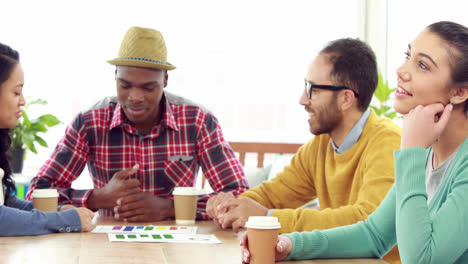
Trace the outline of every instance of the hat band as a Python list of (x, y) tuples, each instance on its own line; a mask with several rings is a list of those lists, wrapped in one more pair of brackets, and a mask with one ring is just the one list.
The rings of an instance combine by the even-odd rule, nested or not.
[(149, 59), (144, 58), (130, 57), (121, 57), (116, 59), (132, 60), (135, 60), (151, 62), (161, 64), (168, 65), (172, 65), (169, 63), (160, 61)]

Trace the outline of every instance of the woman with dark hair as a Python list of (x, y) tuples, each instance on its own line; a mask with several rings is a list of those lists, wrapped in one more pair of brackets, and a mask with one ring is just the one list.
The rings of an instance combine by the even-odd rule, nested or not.
[[(422, 31), (408, 47), (405, 63), (397, 70), (398, 86), (395, 95), (394, 109), (404, 115), (401, 143), (400, 149), (394, 152), (395, 172), (395, 183), (380, 206), (366, 221), (351, 225), (327, 230), (286, 234), (279, 237), (276, 249), (277, 260), (288, 259), (382, 257), (398, 243), (400, 256), (403, 263), (468, 263), (468, 207), (466, 203), (468, 199), (468, 40), (468, 28), (456, 23), (444, 21), (432, 24)], [(245, 234), (241, 242), (244, 263), (249, 261), (248, 240)]]
[(21, 107), (24, 106), (25, 102), (22, 92), (24, 77), (23, 71), (19, 62), (19, 53), (6, 45), (0, 43), (0, 178), (1, 179), (0, 198), (0, 236), (10, 236), (37, 235), (56, 232), (71, 232), (90, 231), (93, 227), (92, 222), (93, 212), (85, 208), (75, 208), (71, 206), (63, 206), (59, 212), (43, 212), (33, 209), (32, 202), (18, 199), (14, 194), (15, 190), (15, 186), (6, 153), (10, 146), (11, 142), (9, 134), (10, 129), (14, 127), (21, 116)]

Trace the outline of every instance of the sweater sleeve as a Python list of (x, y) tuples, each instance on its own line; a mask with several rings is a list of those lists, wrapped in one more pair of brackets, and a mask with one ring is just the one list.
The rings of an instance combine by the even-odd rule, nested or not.
[[(326, 208), (321, 210), (296, 208), (296, 204), (288, 206), (292, 209), (273, 210), (272, 215), (278, 218), (282, 226), (280, 232), (308, 231), (316, 229), (325, 229), (348, 225), (365, 220), (380, 204), (393, 184), (394, 180), (394, 169), (392, 159), (394, 150), (399, 148), (400, 138), (398, 134), (385, 132), (385, 133), (375, 135), (378, 140), (370, 140), (367, 144), (366, 150), (360, 158), (359, 165), (361, 169), (351, 172), (349, 177), (361, 177), (361, 183), (355, 191), (357, 192), (357, 198), (354, 202), (334, 208)], [(296, 185), (311, 184), (304, 181), (297, 181)], [(312, 198), (306, 194), (298, 193), (301, 197)], [(343, 189), (344, 192), (349, 192), (353, 186), (349, 186), (348, 189)], [(330, 186), (327, 188), (334, 188), (334, 186)]]
[(21, 209), (10, 207), (6, 205), (0, 206), (0, 222), (3, 223), (0, 227), (0, 236), (23, 236), (38, 235), (57, 232), (81, 232), (81, 222), (77, 211), (73, 209), (57, 212), (42, 212), (32, 208), (32, 202), (22, 201), (16, 198), (17, 199), (9, 199), (9, 204), (19, 207)]
[(311, 174), (311, 170), (314, 166), (314, 164), (306, 164), (309, 162), (315, 163), (314, 159), (308, 157), (314, 154), (311, 154), (311, 148), (312, 141), (301, 147), (293, 157), (290, 164), (285, 167), (282, 172), (278, 173), (273, 179), (264, 182), (260, 185), (250, 189), (239, 196), (242, 197), (246, 197), (254, 200), (266, 207), (270, 209), (275, 208), (296, 208), (316, 198), (315, 186)]
[[(453, 181), (442, 181), (440, 188), (446, 188), (450, 190), (442, 205), (431, 218), (429, 207), (427, 203), (427, 195), (425, 187), (425, 169), (427, 150), (420, 147), (413, 147), (404, 149), (395, 152), (396, 185), (396, 231), (398, 238), (401, 259), (403, 263), (453, 263), (465, 252), (467, 247), (466, 238), (468, 234), (468, 210), (466, 204), (468, 197), (468, 161), (462, 159), (458, 164), (452, 164), (444, 177), (453, 177)], [(448, 183), (452, 186), (443, 186)]]
[(12, 195), (8, 197), (8, 200), (6, 204), (7, 205), (10, 207), (15, 208), (26, 211), (30, 211), (33, 210), (33, 203), (32, 201), (28, 201), (22, 200), (13, 195)]
[(359, 222), (355, 224), (321, 231), (317, 230), (310, 232), (297, 232), (290, 234), (285, 234), (293, 241), (293, 249), (286, 260), (295, 260), (317, 258), (355, 258), (382, 257), (396, 245), (395, 224), (395, 195), (394, 188), (392, 188), (382, 203), (372, 215), (364, 222)]

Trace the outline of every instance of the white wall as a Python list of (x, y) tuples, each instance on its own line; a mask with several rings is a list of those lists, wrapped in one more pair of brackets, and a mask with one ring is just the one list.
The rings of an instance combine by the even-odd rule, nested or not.
[(34, 172), (47, 158), (74, 116), (104, 96), (115, 95), (114, 68), (105, 61), (116, 57), (122, 39), (128, 28), (134, 25), (158, 29), (163, 33), (168, 49), (168, 60), (178, 68), (170, 72), (168, 90), (195, 100), (212, 109), (219, 119), (227, 140), (292, 142), (303, 143), (311, 138), (307, 123), (307, 114), (297, 102), (303, 90), (303, 80), (309, 62), (328, 41), (343, 37), (357, 37), (362, 27), (361, 22), (360, 0), (338, 0), (322, 1), (300, 0), (289, 1), (269, 0), (247, 0), (225, 1), (221, 0), (121, 1), (24, 1), (3, 1), (0, 19), (0, 41), (20, 51), (26, 79), (24, 93), (32, 98), (41, 98), (49, 101), (48, 107), (37, 107), (32, 110), (32, 116), (47, 112), (57, 115), (65, 124), (51, 130), (45, 137), (51, 147), (48, 149), (41, 148), (38, 157), (30, 153), (26, 162), (27, 169)]
[(389, 84), (394, 88), (397, 84), (396, 70), (404, 61), (406, 51), (408, 46), (422, 30), (429, 25), (437, 21), (447, 20), (459, 23), (468, 26), (468, 1), (456, 0), (447, 0), (443, 1), (437, 0), (415, 0), (411, 1), (399, 0), (388, 0), (388, 52), (389, 56), (388, 61), (387, 73)]

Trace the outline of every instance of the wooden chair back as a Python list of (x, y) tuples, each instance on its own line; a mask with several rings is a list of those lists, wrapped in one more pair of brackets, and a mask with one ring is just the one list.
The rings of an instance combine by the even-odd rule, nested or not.
[[(279, 154), (295, 154), (302, 145), (303, 144), (287, 143), (276, 143), (254, 142), (228, 142), (234, 152), (239, 153), (239, 159), (242, 165), (245, 166), (245, 159), (247, 153), (257, 153), (257, 168), (264, 168), (264, 159), (266, 153)], [(202, 188), (203, 190), (206, 182), (205, 176), (202, 172)]]
[(264, 168), (264, 158), (266, 153), (281, 154), (291, 154), (296, 153), (298, 149), (302, 146), (302, 144), (282, 143), (275, 143), (253, 142), (229, 142), (230, 146), (234, 151), (239, 153), (239, 159), (242, 165), (245, 166), (245, 161), (246, 153), (257, 153), (257, 168)]

